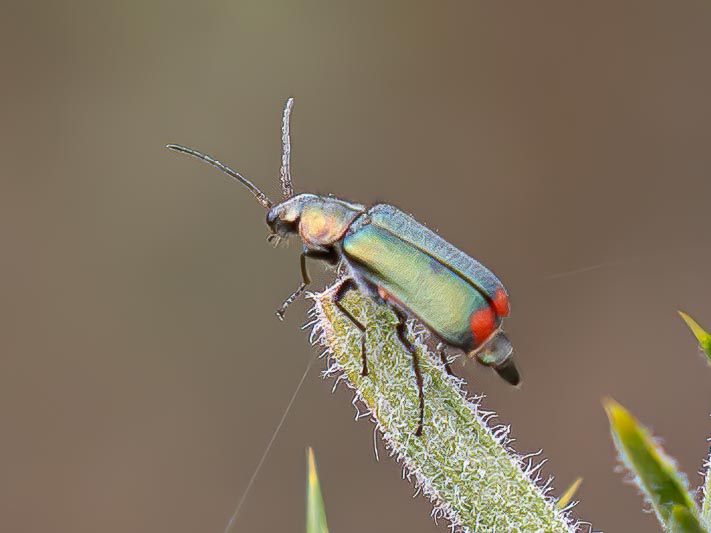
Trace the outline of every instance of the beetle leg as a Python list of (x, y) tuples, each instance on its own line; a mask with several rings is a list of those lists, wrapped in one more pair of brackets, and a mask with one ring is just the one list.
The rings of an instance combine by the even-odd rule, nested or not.
[(287, 298), (276, 312), (278, 318), (283, 321), (285, 313), (289, 305), (302, 295), (308, 285), (311, 281), (306, 264), (306, 253), (305, 251), (301, 253), (300, 260), (302, 281), (297, 289)]
[(436, 348), (438, 353), (447, 373), (448, 374), (453, 376), (455, 375), (451, 368), (449, 360), (447, 359), (446, 348), (443, 343), (439, 343)]
[(423, 380), (419, 365), (419, 357), (417, 351), (408, 338), (406, 334), (407, 329), (406, 324), (407, 317), (402, 311), (395, 307), (391, 307), (399, 319), (396, 329), (398, 337), (401, 342), (410, 353), (413, 359), (413, 368), (416, 380), (418, 390), (419, 406), (419, 421), (418, 426), (415, 432), (416, 437), (422, 435), (424, 419), (424, 401)]
[(338, 308), (361, 332), (361, 351), (362, 365), (361, 376), (368, 376), (368, 369), (366, 351), (366, 328), (362, 323), (353, 316), (353, 314), (344, 307), (341, 302), (341, 301), (349, 289), (358, 289), (353, 278), (345, 278), (336, 291), (334, 298), (334, 303)]

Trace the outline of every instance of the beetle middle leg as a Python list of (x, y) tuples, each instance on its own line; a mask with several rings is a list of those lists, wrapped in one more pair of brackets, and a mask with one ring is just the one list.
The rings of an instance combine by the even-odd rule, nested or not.
[(343, 280), (337, 290), (334, 296), (334, 303), (338, 308), (361, 332), (361, 353), (362, 365), (361, 376), (367, 376), (369, 372), (368, 368), (366, 352), (366, 328), (351, 312), (342, 305), (342, 300), (349, 289), (357, 289), (354, 279), (349, 277)]
[(419, 364), (419, 356), (416, 349), (407, 337), (407, 316), (399, 309), (393, 306), (392, 308), (398, 319), (398, 323), (396, 326), (396, 332), (399, 339), (403, 345), (410, 353), (412, 357), (413, 370), (415, 375), (418, 390), (419, 408), (419, 419), (418, 426), (415, 432), (416, 437), (422, 435), (424, 419), (424, 399), (423, 380)]

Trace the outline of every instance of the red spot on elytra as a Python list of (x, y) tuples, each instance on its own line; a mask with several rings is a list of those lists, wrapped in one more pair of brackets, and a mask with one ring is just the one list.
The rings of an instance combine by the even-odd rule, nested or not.
[(470, 327), (476, 343), (480, 343), (487, 339), (495, 329), (496, 316), (493, 309), (487, 305), (488, 306), (480, 308), (471, 315), (470, 322)]
[(495, 294), (493, 301), (493, 305), (497, 315), (501, 317), (509, 316), (510, 309), (508, 296), (503, 288), (498, 288)]

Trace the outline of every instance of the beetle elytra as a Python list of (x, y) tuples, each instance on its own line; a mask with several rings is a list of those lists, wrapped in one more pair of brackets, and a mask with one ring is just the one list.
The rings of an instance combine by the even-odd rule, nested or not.
[[(377, 204), (370, 207), (329, 196), (301, 193), (295, 195), (290, 176), (290, 118), (293, 102), (291, 97), (286, 103), (282, 118), (282, 154), (280, 177), (283, 200), (275, 204), (256, 186), (237, 172), (209, 156), (187, 147), (170, 144), (167, 148), (195, 157), (216, 167), (247, 187), (266, 210), (270, 241), (298, 235), (303, 245), (300, 258), (302, 282), (276, 312), (281, 320), (288, 306), (303, 294), (310, 281), (306, 260), (312, 258), (344, 266), (347, 272), (334, 297), (336, 305), (361, 332), (362, 374), (367, 375), (368, 365), (365, 343), (367, 328), (340, 303), (347, 290), (355, 289), (392, 308), (398, 319), (396, 330), (399, 339), (412, 355), (419, 396), (419, 421), (416, 434), (421, 435), (424, 421), (424, 394), (417, 353), (407, 336), (406, 320), (410, 317), (419, 320), (443, 345), (461, 350), (494, 370), (505, 380), (516, 386), (520, 381), (520, 375), (514, 362), (512, 345), (501, 329), (501, 320), (509, 314), (508, 293), (496, 276), (484, 266), (405, 213), (388, 204)], [(444, 351), (439, 351), (446, 369), (451, 373)]]

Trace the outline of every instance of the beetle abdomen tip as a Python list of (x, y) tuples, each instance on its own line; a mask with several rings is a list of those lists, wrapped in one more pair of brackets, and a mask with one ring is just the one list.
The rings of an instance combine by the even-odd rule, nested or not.
[(513, 358), (513, 346), (502, 330), (499, 330), (488, 339), (486, 343), (473, 353), (477, 360), (485, 365), (493, 367), (498, 374), (506, 381), (514, 386), (518, 386), (521, 381), (521, 377)]
[(498, 375), (511, 385), (515, 386), (519, 386), (521, 382), (521, 378), (520, 373), (513, 359), (514, 358), (510, 358), (499, 366), (495, 366), (494, 368)]

